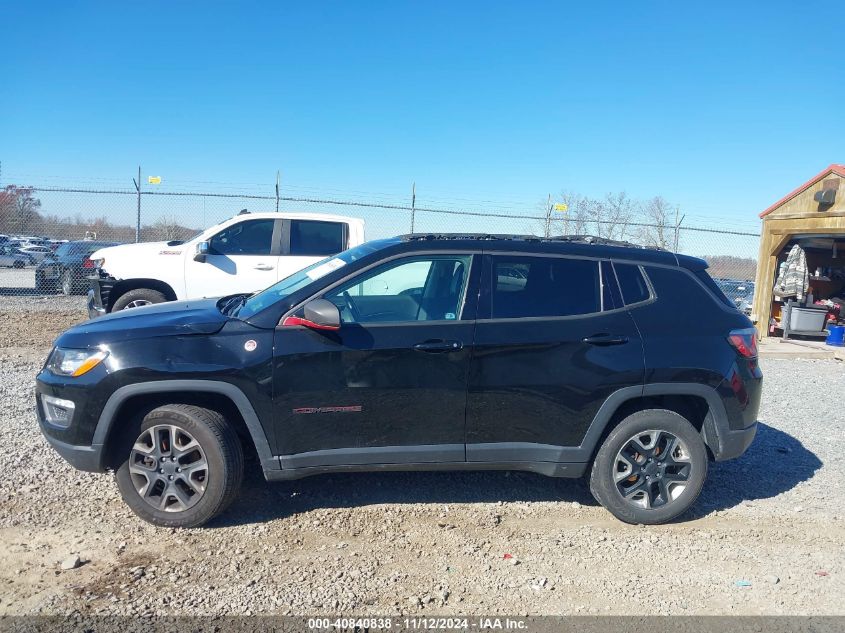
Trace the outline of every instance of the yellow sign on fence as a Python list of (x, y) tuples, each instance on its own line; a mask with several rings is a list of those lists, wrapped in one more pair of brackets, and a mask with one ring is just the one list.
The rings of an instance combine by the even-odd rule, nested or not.
[(556, 203), (553, 207), (555, 211), (565, 212), (568, 211), (568, 205), (564, 203)]
[(149, 176), (148, 179), (148, 183), (151, 184), (160, 184), (162, 180), (160, 176)]

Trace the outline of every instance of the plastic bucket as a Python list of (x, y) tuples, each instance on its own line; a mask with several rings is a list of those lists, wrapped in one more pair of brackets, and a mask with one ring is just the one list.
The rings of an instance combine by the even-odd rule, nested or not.
[(827, 329), (829, 333), (826, 339), (826, 344), (833, 346), (845, 346), (845, 326), (837, 325), (829, 325)]

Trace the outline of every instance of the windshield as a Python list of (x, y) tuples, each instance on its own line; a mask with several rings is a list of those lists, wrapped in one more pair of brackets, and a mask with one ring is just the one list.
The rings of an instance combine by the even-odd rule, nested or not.
[(381, 248), (385, 245), (385, 241), (381, 240), (359, 245), (336, 255), (321, 260), (283, 279), (272, 286), (248, 298), (236, 314), (238, 318), (247, 319), (324, 276)]

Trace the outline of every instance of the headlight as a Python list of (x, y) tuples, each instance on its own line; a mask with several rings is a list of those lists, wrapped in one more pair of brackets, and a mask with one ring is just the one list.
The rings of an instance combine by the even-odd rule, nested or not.
[(108, 355), (108, 351), (94, 350), (70, 349), (56, 348), (52, 353), (48, 362), (47, 367), (51, 372), (57, 375), (77, 377), (86, 373), (102, 362)]

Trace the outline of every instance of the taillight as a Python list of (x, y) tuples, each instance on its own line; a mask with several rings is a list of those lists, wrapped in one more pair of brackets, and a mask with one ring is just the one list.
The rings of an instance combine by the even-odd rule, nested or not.
[(757, 333), (756, 328), (750, 328), (740, 329), (731, 331), (727, 338), (728, 341), (741, 356), (748, 358), (754, 358), (758, 356), (757, 337)]
[(86, 257), (83, 261), (82, 263), (82, 267), (87, 269), (91, 269), (95, 267), (94, 262), (90, 259)]

